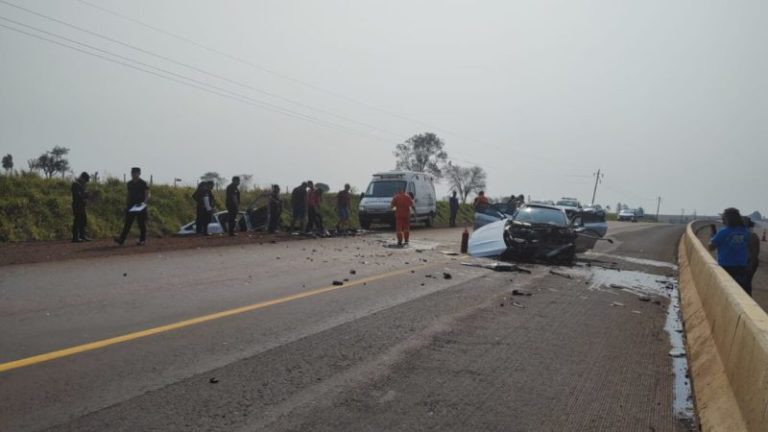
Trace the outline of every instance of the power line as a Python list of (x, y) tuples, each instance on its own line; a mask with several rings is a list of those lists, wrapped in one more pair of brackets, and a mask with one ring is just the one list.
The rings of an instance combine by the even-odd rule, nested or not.
[[(243, 58), (203, 44), (186, 37), (170, 32), (127, 15), (85, 0), (77, 0), (82, 4), (119, 18), (133, 23), (148, 29), (182, 41), (255, 69), (307, 87), (320, 92), (384, 113), (388, 115), (426, 127), (433, 130), (441, 130), (446, 134), (468, 142), (488, 146), (487, 144), (440, 127), (436, 127), (420, 120), (399, 114), (321, 87), (298, 79), (265, 67)], [(517, 150), (516, 153), (544, 161), (553, 161), (549, 158)]]
[[(114, 63), (156, 76), (161, 78), (208, 92), (219, 96), (228, 98), (267, 110), (283, 114), (287, 116), (302, 120), (339, 131), (356, 135), (369, 137), (351, 129), (320, 119), (290, 110), (245, 96), (239, 95), (233, 92), (160, 68), (86, 44), (0, 16), (0, 19), (38, 31), (88, 48), (112, 56), (162, 72), (159, 73), (83, 49), (79, 48), (48, 38), (2, 24), (0, 26), (10, 30), (80, 52), (100, 59)], [(180, 78), (173, 78), (173, 75)]]
[(389, 134), (396, 137), (402, 137), (402, 134), (386, 130), (374, 125), (362, 122), (324, 109), (311, 106), (253, 86), (209, 71), (169, 57), (119, 40), (70, 23), (33, 10), (14, 4), (4, 0), (0, 0), (0, 3), (10, 6), (45, 19), (102, 39), (128, 48), (169, 62), (226, 82), (272, 97), (276, 98), (301, 107), (326, 114), (353, 123)]

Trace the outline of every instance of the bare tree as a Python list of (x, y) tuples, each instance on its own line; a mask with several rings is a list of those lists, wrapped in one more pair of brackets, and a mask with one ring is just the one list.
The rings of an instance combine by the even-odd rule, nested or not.
[(13, 158), (11, 154), (6, 154), (2, 159), (2, 165), (3, 169), (5, 169), (7, 174), (11, 173), (14, 166)]
[(455, 165), (449, 162), (445, 169), (446, 175), (453, 189), (455, 189), (461, 198), (464, 204), (471, 193), (476, 193), (486, 188), (486, 173), (483, 168), (478, 166), (466, 167)]
[(426, 133), (414, 135), (403, 143), (397, 145), (394, 154), (396, 158), (396, 169), (408, 170), (419, 172), (427, 172), (433, 175), (438, 179), (443, 178), (443, 169), (447, 159), (447, 154), (444, 150), (444, 142), (435, 134), (427, 131)]
[(42, 154), (37, 158), (29, 160), (28, 163), (30, 170), (41, 170), (47, 178), (51, 178), (55, 173), (61, 173), (63, 178), (70, 169), (69, 161), (64, 157), (69, 153), (69, 149), (64, 147), (56, 146), (51, 150)]

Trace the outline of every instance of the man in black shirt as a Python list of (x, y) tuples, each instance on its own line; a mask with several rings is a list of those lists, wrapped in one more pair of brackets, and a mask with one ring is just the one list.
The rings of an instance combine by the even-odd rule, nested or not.
[(298, 221), (299, 230), (303, 229), (306, 216), (307, 202), (307, 182), (303, 182), (301, 185), (293, 189), (291, 196), (292, 216), (290, 230), (293, 231), (296, 223)]
[(202, 224), (205, 217), (205, 208), (203, 202), (203, 198), (205, 191), (207, 182), (200, 182), (197, 187), (196, 191), (192, 195), (193, 200), (195, 201), (196, 207), (196, 214), (195, 225), (197, 234), (202, 234), (204, 233)]
[(275, 233), (279, 226), (280, 219), (282, 212), (282, 200), (280, 194), (280, 188), (277, 184), (272, 186), (272, 191), (269, 198), (268, 208), (269, 212), (268, 229), (268, 233)]
[(120, 236), (115, 238), (115, 242), (122, 246), (125, 241), (134, 221), (137, 220), (140, 231), (140, 238), (137, 244), (142, 247), (146, 241), (147, 202), (150, 196), (149, 187), (145, 181), (140, 178), (142, 169), (135, 167), (131, 171), (132, 180), (127, 183), (127, 196), (124, 227)]
[(230, 185), (227, 186), (226, 191), (226, 206), (228, 213), (228, 224), (227, 222), (228, 231), (230, 236), (236, 236), (235, 230), (236, 226), (236, 218), (238, 214), (240, 205), (240, 193), (239, 189), (240, 179), (238, 176), (234, 176)]
[(87, 223), (86, 206), (88, 195), (85, 189), (85, 185), (90, 181), (90, 175), (84, 171), (71, 186), (73, 215), (72, 242), (77, 243), (91, 240), (85, 236), (85, 228)]

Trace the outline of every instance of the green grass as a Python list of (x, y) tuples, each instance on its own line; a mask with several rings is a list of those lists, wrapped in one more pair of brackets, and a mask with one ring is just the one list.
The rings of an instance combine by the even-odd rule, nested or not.
[[(0, 242), (56, 240), (66, 240), (71, 238), (71, 227), (72, 221), (70, 181), (61, 179), (45, 179), (29, 173), (18, 176), (0, 176), (0, 188), (3, 192), (0, 198)], [(87, 189), (90, 195), (87, 209), (88, 215), (88, 234), (94, 238), (107, 238), (118, 234), (122, 227), (126, 194), (126, 185), (120, 179), (109, 179), (105, 182), (88, 184)], [(186, 187), (175, 188), (168, 185), (152, 185), (151, 190), (148, 230), (151, 237), (175, 234), (181, 225), (193, 220), (195, 216), (195, 205), (191, 197), (194, 189)], [(333, 228), (337, 222), (335, 207), (336, 193), (324, 195), (321, 211), (326, 227)], [(435, 223), (439, 225), (448, 225), (449, 214), (447, 202), (438, 202)], [(474, 214), (470, 205), (462, 205), (458, 219), (459, 224), (472, 223)], [(266, 192), (259, 189), (242, 193), (242, 204), (248, 205)], [(351, 225), (357, 228), (359, 196), (354, 196), (351, 205)], [(282, 220), (284, 225), (290, 224), (290, 200), (288, 194), (284, 194), (285, 209)], [(220, 209), (224, 204), (224, 191), (216, 191), (215, 195)]]

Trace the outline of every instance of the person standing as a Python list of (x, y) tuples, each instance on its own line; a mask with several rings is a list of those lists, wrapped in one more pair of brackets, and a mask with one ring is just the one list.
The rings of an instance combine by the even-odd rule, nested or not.
[(748, 248), (748, 252), (747, 275), (746, 274), (747, 282), (748, 292), (752, 293), (752, 282), (759, 265), (760, 245), (760, 238), (754, 231), (755, 224), (750, 217), (744, 217), (744, 223), (749, 232)]
[(141, 178), (141, 169), (137, 167), (131, 168), (131, 179), (127, 184), (127, 195), (124, 226), (120, 235), (114, 239), (118, 245), (123, 245), (133, 224), (134, 220), (137, 220), (140, 232), (140, 237), (137, 244), (141, 246), (145, 245), (146, 239), (146, 225), (148, 213), (147, 208), (147, 203), (150, 196), (150, 192), (148, 184)]
[(452, 195), (449, 199), (450, 214), (449, 227), (456, 227), (456, 221), (457, 215), (459, 208), (459, 202), (457, 196), (457, 192), (453, 191)]
[(195, 224), (196, 234), (201, 235), (205, 232), (204, 231), (203, 222), (205, 218), (205, 207), (203, 199), (204, 194), (207, 187), (207, 182), (204, 181), (199, 183), (195, 192), (193, 193), (192, 198), (194, 199), (196, 206), (196, 215)]
[(306, 218), (307, 204), (307, 190), (308, 184), (304, 181), (301, 185), (293, 189), (291, 196), (292, 215), (290, 229), (293, 232), (298, 221), (299, 230), (304, 227), (304, 223)]
[(744, 226), (742, 217), (737, 209), (733, 208), (726, 208), (722, 216), (725, 227), (721, 229), (711, 238), (708, 246), (709, 250), (717, 250), (717, 255), (718, 263), (725, 271), (729, 273), (738, 284), (751, 296), (751, 290), (748, 285), (747, 280), (748, 248), (749, 232)]
[(215, 207), (215, 201), (213, 193), (214, 183), (213, 181), (206, 181), (201, 198), (203, 207), (201, 225), (201, 234), (206, 236), (210, 235), (208, 230), (209, 226), (213, 219), (213, 214)]
[(240, 180), (239, 176), (234, 176), (231, 183), (226, 187), (226, 201), (225, 201), (228, 217), (227, 224), (229, 236), (236, 236), (235, 230), (236, 226), (236, 219), (239, 212), (240, 204), (240, 193), (239, 188)]
[(349, 184), (345, 184), (344, 189), (337, 194), (337, 205), (336, 205), (338, 217), (337, 232), (340, 232), (349, 228), (351, 193), (350, 195), (351, 186)]
[(269, 217), (268, 226), (268, 232), (272, 234), (276, 232), (279, 226), (280, 219), (282, 212), (283, 203), (280, 194), (280, 187), (277, 185), (273, 185), (272, 190), (270, 194), (268, 206)]
[(322, 228), (318, 224), (319, 209), (320, 203), (320, 197), (318, 193), (318, 189), (315, 189), (313, 181), (308, 181), (307, 216), (307, 225), (305, 230), (306, 234)]
[(391, 207), (394, 208), (395, 214), (397, 246), (402, 246), (409, 244), (410, 219), (411, 209), (414, 205), (414, 201), (410, 195), (405, 193), (405, 189), (400, 189), (398, 193), (393, 198), (391, 202)]
[(489, 201), (485, 195), (484, 191), (479, 191), (478, 195), (475, 199), (474, 202), (474, 206), (475, 210), (482, 210), (489, 206)]
[(86, 235), (85, 230), (87, 223), (86, 205), (88, 196), (85, 186), (90, 181), (90, 175), (86, 172), (82, 172), (80, 176), (72, 183), (71, 187), (73, 216), (72, 243), (78, 243), (91, 240)]

